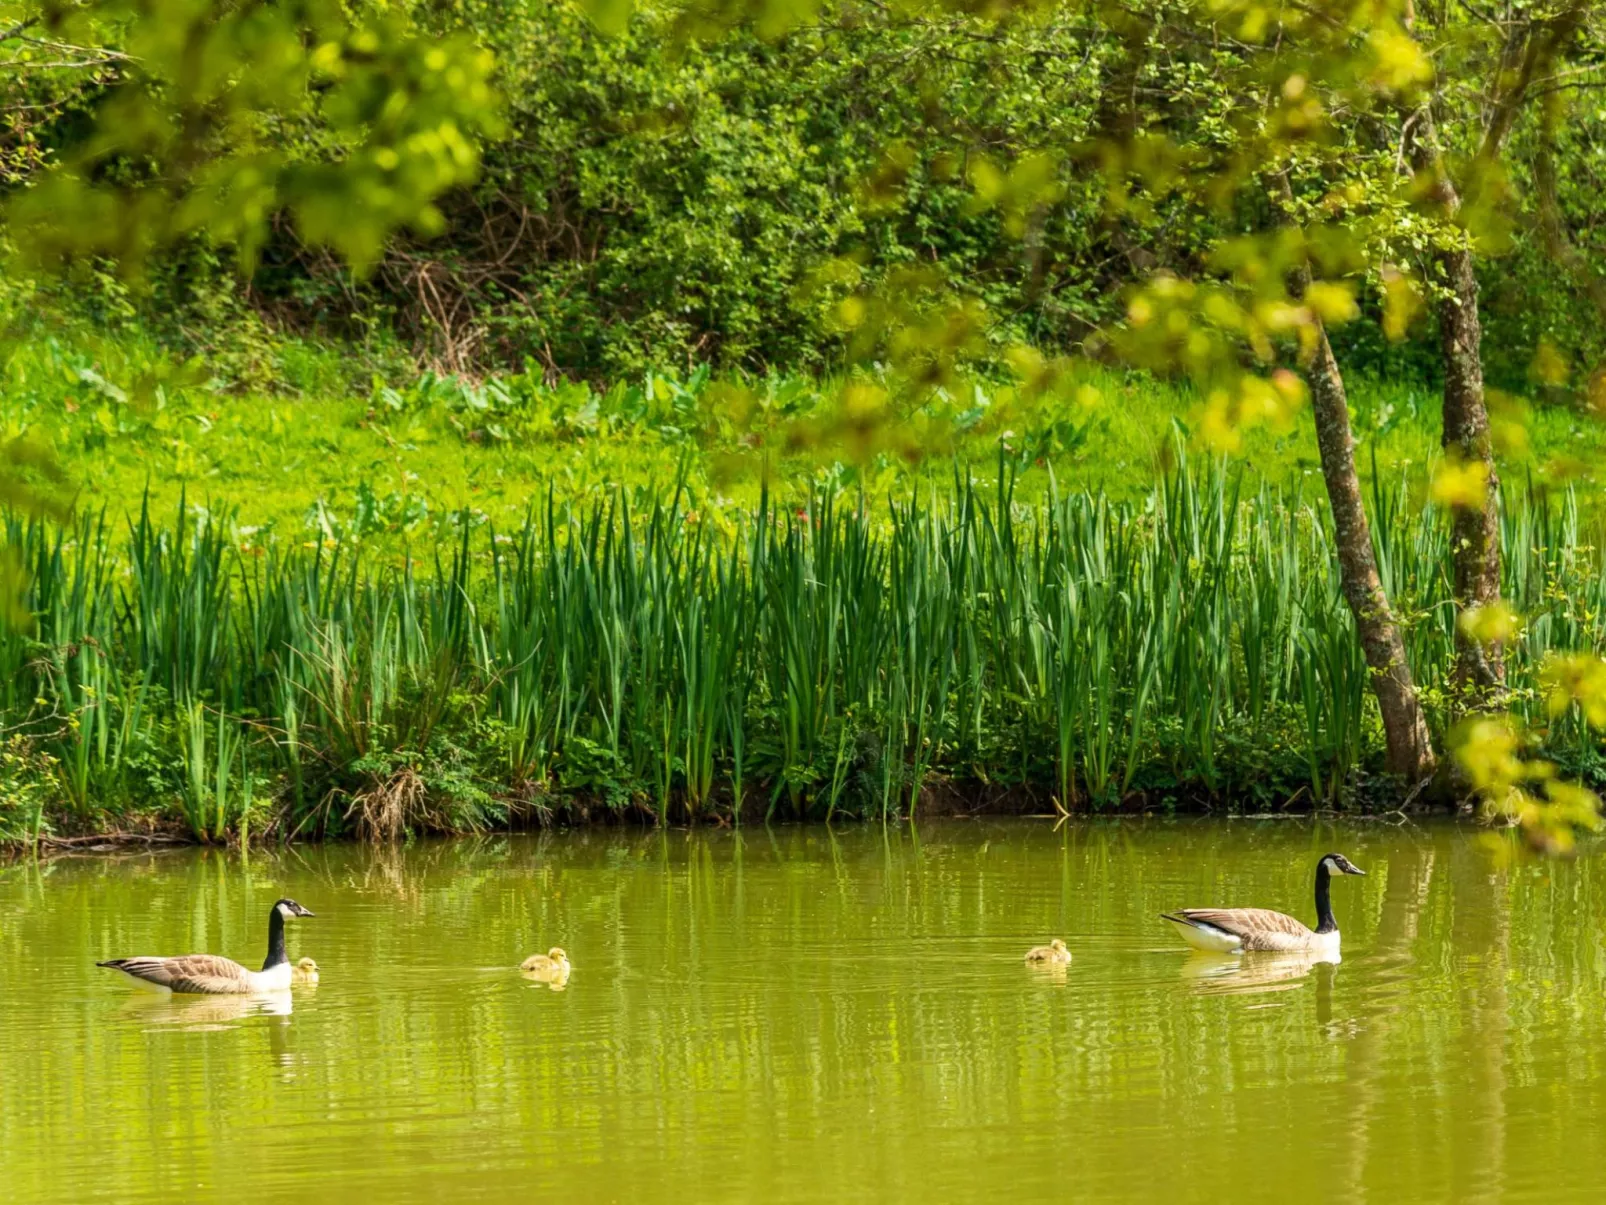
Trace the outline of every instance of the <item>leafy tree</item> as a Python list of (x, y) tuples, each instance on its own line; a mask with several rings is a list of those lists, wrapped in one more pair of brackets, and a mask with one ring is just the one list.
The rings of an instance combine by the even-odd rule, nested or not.
[(1534, 98), (1550, 98), (1552, 123), (1560, 97), (1594, 77), (1601, 37), (1606, 31), (1598, 6), (1582, 0), (1546, 4), (1543, 0), (1493, 10), (1462, 4), (1406, 5), (1405, 22), (1438, 68), (1398, 122), (1398, 143), (1417, 172), (1413, 184), (1436, 226), (1430, 258), (1442, 357), (1444, 444), (1453, 464), (1480, 497), (1457, 509), (1454, 532), (1455, 591), (1463, 621), (1457, 625), (1457, 683), (1476, 707), (1495, 704), (1505, 677), (1501, 640), (1481, 638), (1475, 612), (1490, 612), (1500, 604), (1499, 484), (1485, 384), (1477, 257), (1505, 249), (1506, 149)]
[[(330, 246), (358, 268), (372, 264), (389, 233), (401, 226), (440, 229), (435, 197), (472, 179), (479, 163), (479, 139), (499, 128), (498, 109), (489, 81), (494, 60), (466, 34), (442, 39), (423, 35), (383, 5), (346, 6), (334, 0), (26, 0), (0, 6), (0, 44), (13, 49), (0, 74), (51, 77), (46, 102), (72, 109), (81, 120), (53, 132), (57, 144), (36, 150), (41, 169), (9, 197), (4, 216), (9, 240), (28, 266), (51, 270), (92, 254), (110, 256), (125, 273), (139, 273), (155, 252), (198, 234), (233, 248), (250, 263), (275, 216), (286, 211), (307, 241)], [(286, 128), (309, 131), (300, 142), (282, 137)]]
[[(23, 0), (0, 5), (0, 85), (20, 101), (9, 107), (8, 141), (0, 152), (0, 176), (15, 183), (4, 205), (5, 238), (15, 265), (32, 272), (71, 272), (92, 256), (108, 257), (126, 276), (139, 276), (154, 254), (197, 236), (234, 248), (242, 263), (251, 263), (276, 215), (290, 213), (305, 241), (329, 245), (357, 269), (371, 265), (390, 233), (404, 224), (429, 231), (441, 227), (435, 197), (474, 178), (481, 138), (498, 130), (498, 109), (490, 83), (492, 57), (467, 37), (425, 37), (380, 4), (352, 11), (335, 0)], [(60, 513), (63, 490), (40, 491), (18, 470), (31, 465), (64, 487), (43, 450), (17, 441), (0, 464), (0, 497), (26, 511)], [(47, 146), (26, 115), (39, 111), (72, 119), (51, 130), (57, 141)], [(13, 558), (0, 565), (4, 598), (15, 601), (21, 571)], [(301, 143), (286, 141), (281, 131), (298, 126), (313, 132)]]

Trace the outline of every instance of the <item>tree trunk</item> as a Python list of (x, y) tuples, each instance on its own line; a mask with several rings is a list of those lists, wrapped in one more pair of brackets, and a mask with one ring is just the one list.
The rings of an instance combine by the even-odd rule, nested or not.
[(1318, 321), (1315, 354), (1306, 372), (1311, 391), (1322, 469), (1332, 511), (1343, 594), (1353, 615), (1385, 729), (1387, 770), (1415, 784), (1433, 775), (1437, 760), (1408, 664), (1402, 636), (1379, 577), (1354, 459), (1353, 442), (1344, 383), (1325, 330)]
[[(1438, 303), (1441, 355), (1444, 377), (1442, 408), (1442, 445), (1447, 456), (1459, 463), (1482, 465), (1486, 483), (1481, 505), (1457, 508), (1453, 515), (1451, 549), (1456, 610), (1454, 683), (1458, 703), (1470, 710), (1490, 710), (1499, 706), (1505, 678), (1503, 648), (1497, 643), (1484, 644), (1464, 630), (1459, 620), (1468, 610), (1498, 602), (1501, 594), (1501, 559), (1498, 502), (1499, 480), (1493, 454), (1481, 361), (1481, 324), (1474, 258), (1468, 243), (1433, 254), (1449, 294)], [(1461, 199), (1432, 143), (1432, 133), (1426, 130), (1413, 139), (1412, 158), (1414, 168), (1433, 177), (1429, 200), (1452, 222), (1460, 211)], [(1431, 121), (1424, 112), (1419, 119), (1426, 125)]]
[[(1447, 455), (1464, 464), (1482, 464), (1487, 477), (1482, 506), (1457, 508), (1452, 523), (1453, 582), (1458, 618), (1469, 610), (1498, 602), (1501, 595), (1501, 559), (1498, 502), (1498, 476), (1493, 454), (1481, 361), (1481, 324), (1478, 307), (1478, 288), (1471, 251), (1465, 248), (1440, 253), (1437, 258), (1451, 293), (1439, 305), (1440, 338), (1444, 373), (1442, 444)], [(1456, 659), (1454, 681), (1462, 702), (1474, 711), (1498, 707), (1505, 680), (1503, 649), (1498, 642), (1486, 644), (1464, 631), (1458, 621), (1455, 634)]]
[[(1381, 582), (1354, 458), (1354, 444), (1343, 377), (1321, 318), (1312, 315), (1316, 345), (1304, 372), (1310, 389), (1322, 471), (1332, 513), (1342, 592), (1353, 616), (1384, 726), (1386, 770), (1414, 785), (1433, 777), (1438, 764), (1411, 672), (1401, 632)], [(1311, 285), (1310, 266), (1301, 264), (1290, 276), (1290, 293), (1302, 300)], [(1285, 173), (1279, 179), (1282, 203), (1292, 210), (1293, 192)]]

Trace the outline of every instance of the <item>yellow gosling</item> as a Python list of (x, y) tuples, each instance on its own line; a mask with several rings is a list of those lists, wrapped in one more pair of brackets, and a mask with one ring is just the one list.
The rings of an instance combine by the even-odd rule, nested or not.
[(1055, 938), (1048, 945), (1034, 947), (1025, 954), (1025, 960), (1030, 963), (1050, 965), (1065, 965), (1071, 961), (1071, 955), (1063, 940)]
[(294, 966), (292, 972), (292, 982), (301, 984), (314, 985), (319, 982), (320, 974), (317, 963), (311, 957), (303, 957)]
[(523, 962), (520, 969), (526, 974), (545, 982), (554, 983), (566, 982), (571, 970), (571, 965), (563, 949), (559, 947), (552, 947), (547, 954), (532, 955)]

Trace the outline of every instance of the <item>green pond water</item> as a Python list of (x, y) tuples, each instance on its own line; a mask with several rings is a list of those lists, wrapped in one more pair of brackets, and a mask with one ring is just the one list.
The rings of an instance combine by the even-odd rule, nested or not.
[[(1146, 821), (1061, 826), (1028, 821), (703, 832), (606, 832), (429, 844), (389, 851), (334, 846), (244, 857), (191, 850), (0, 864), (0, 1179), (8, 1202), (208, 1200), (759, 1202), (1600, 1200), (1606, 1181), (1606, 872), (1600, 859), (1501, 868), (1469, 827)], [(1178, 905), (1276, 906), (1310, 920), (1313, 862), (1332, 848), (1370, 872), (1333, 884), (1345, 948), (1338, 966), (1265, 956), (1201, 962), (1155, 916)], [(290, 954), (316, 957), (324, 980), (276, 1001), (151, 997), (93, 963), (106, 957), (207, 951), (261, 964), (269, 905), (286, 894), (318, 913), (290, 927)], [(567, 948), (575, 970), (561, 992), (520, 977), (518, 961), (555, 943)], [(1058, 934), (1076, 957), (1062, 974), (1027, 968), (1024, 949)]]

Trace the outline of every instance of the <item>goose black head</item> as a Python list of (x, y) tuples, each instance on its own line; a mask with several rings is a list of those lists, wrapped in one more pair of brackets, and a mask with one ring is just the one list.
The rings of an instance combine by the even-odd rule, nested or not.
[(1330, 874), (1365, 875), (1364, 871), (1355, 866), (1342, 855), (1337, 853), (1329, 853), (1322, 858), (1319, 865)]
[(274, 910), (281, 916), (285, 918), (296, 917), (314, 917), (314, 913), (290, 898), (281, 898), (274, 906)]

